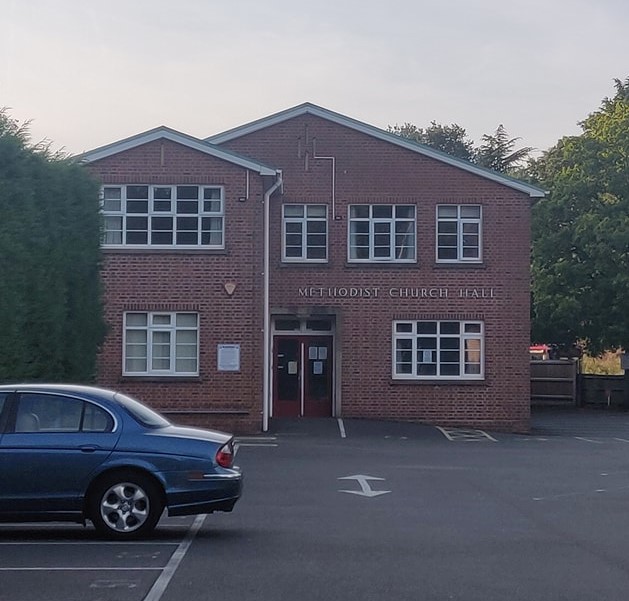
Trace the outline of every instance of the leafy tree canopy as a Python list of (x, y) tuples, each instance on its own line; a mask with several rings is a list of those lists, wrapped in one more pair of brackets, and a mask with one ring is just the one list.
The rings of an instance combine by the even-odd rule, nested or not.
[(389, 126), (387, 131), (412, 140), (459, 158), (473, 162), (484, 167), (505, 173), (512, 173), (526, 161), (533, 149), (529, 147), (515, 148), (517, 142), (521, 138), (510, 138), (503, 125), (499, 125), (492, 135), (483, 135), (481, 145), (476, 147), (464, 128), (457, 124), (442, 125), (432, 121), (428, 128), (419, 128), (415, 125), (407, 122), (402, 125)]
[(493, 135), (482, 135), (482, 143), (476, 150), (474, 158), (476, 163), (484, 167), (501, 172), (509, 172), (516, 168), (527, 160), (533, 149), (532, 147), (523, 147), (516, 150), (515, 145), (520, 138), (510, 138), (502, 124), (500, 124), (497, 128)]
[(31, 145), (27, 123), (21, 124), (11, 118), (5, 110), (0, 110), (0, 381), (37, 380), (86, 382), (94, 376), (97, 350), (104, 333), (100, 295), (100, 223), (97, 185), (81, 166), (57, 153), (51, 153), (47, 143)]
[(474, 149), (472, 141), (469, 139), (465, 129), (456, 124), (446, 125), (442, 125), (432, 121), (429, 127), (425, 128), (419, 128), (411, 123), (407, 123), (400, 125), (389, 126), (388, 131), (395, 134), (418, 142), (440, 151), (465, 160), (471, 160), (474, 155)]
[(577, 136), (565, 137), (530, 165), (529, 174), (539, 184), (551, 191), (548, 197), (535, 205), (533, 213), (533, 339), (566, 344), (583, 341), (590, 353), (596, 354), (608, 349), (629, 348), (629, 173), (629, 78), (623, 82), (615, 79), (616, 93), (613, 98), (605, 98), (599, 108), (580, 123), (583, 133)]

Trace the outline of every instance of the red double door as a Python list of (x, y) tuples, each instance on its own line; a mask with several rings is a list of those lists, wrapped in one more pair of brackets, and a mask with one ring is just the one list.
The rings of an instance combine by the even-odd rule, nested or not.
[(273, 347), (273, 417), (328, 417), (332, 415), (333, 338), (329, 336), (275, 336)]

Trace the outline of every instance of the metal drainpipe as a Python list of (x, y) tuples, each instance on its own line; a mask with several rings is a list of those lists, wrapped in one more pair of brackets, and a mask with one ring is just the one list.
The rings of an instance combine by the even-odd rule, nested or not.
[(264, 279), (264, 314), (263, 337), (264, 341), (263, 392), (263, 431), (268, 432), (270, 408), (270, 355), (271, 351), (270, 346), (271, 342), (270, 331), (270, 198), (275, 191), (283, 184), (282, 172), (278, 171), (276, 175), (276, 182), (264, 193), (264, 259)]

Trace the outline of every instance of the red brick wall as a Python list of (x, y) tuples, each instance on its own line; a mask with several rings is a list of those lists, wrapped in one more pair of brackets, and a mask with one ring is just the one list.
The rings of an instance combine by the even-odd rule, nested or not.
[[(272, 206), (272, 241), (271, 308), (295, 311), (316, 305), (317, 311), (337, 314), (337, 361), (341, 362), (340, 407), (342, 416), (416, 420), (445, 425), (465, 425), (522, 431), (528, 428), (530, 399), (529, 360), (529, 223), (530, 200), (527, 195), (462, 170), (308, 114), (224, 144), (228, 148), (282, 168), (284, 176), (283, 197), (275, 196)], [(401, 382), (392, 379), (392, 320), (399, 318), (483, 319), (485, 326), (485, 381), (448, 385), (431, 382)], [(417, 264), (384, 266), (347, 263), (348, 208), (349, 203), (414, 203), (417, 207)], [(336, 157), (336, 219), (329, 220), (329, 262), (324, 265), (287, 265), (281, 263), (281, 202), (331, 203), (332, 191), (331, 160), (315, 160), (314, 155)], [(483, 262), (481, 266), (444, 266), (435, 264), (435, 208), (438, 203), (481, 204), (483, 208)], [(316, 298), (311, 300), (299, 295), (299, 288), (308, 287), (379, 287), (380, 299)], [(449, 288), (449, 299), (393, 299), (386, 292), (392, 287)], [(494, 299), (463, 299), (455, 296), (460, 288), (493, 289)]]
[[(100, 357), (99, 384), (133, 394), (169, 415), (174, 421), (240, 432), (258, 431), (261, 423), (262, 361), (262, 282), (261, 278), (262, 264), (262, 180), (256, 173), (249, 173), (249, 198), (244, 202), (239, 201), (246, 193), (246, 169), (167, 140), (150, 143), (89, 164), (89, 169), (107, 184), (212, 184), (225, 186), (225, 251), (181, 251), (105, 250), (103, 271), (105, 314), (109, 332)], [(128, 310), (149, 311), (194, 311), (199, 313), (200, 347), (200, 375), (194, 378), (143, 378), (122, 376), (122, 339), (123, 313)], [(241, 344), (241, 372), (218, 372), (217, 367), (217, 344)], [(223, 287), (228, 281), (237, 284), (233, 295), (229, 296)]]
[[(336, 400), (342, 416), (413, 420), (445, 425), (463, 425), (526, 431), (529, 417), (529, 198), (523, 193), (364, 134), (312, 116), (302, 116), (230, 142), (224, 146), (284, 170), (284, 192), (272, 198), (271, 273), (271, 306), (278, 311), (330, 313), (336, 315), (336, 362), (340, 367)], [(111, 329), (101, 355), (100, 384), (138, 395), (162, 411), (175, 411), (174, 420), (242, 432), (260, 430), (262, 403), (262, 193), (262, 178), (250, 172), (250, 199), (238, 202), (245, 194), (245, 169), (169, 141), (155, 142), (92, 163), (89, 168), (106, 183), (220, 184), (226, 187), (226, 251), (106, 251), (103, 272), (107, 321)], [(464, 383), (402, 382), (392, 379), (392, 321), (399, 318), (482, 319), (485, 325), (485, 381)], [(122, 317), (125, 310), (199, 311), (200, 317), (200, 374), (198, 378), (147, 379), (122, 377)], [(417, 263), (408, 265), (347, 264), (347, 206), (356, 203), (411, 203), (417, 206)], [(281, 264), (281, 203), (286, 202), (332, 203), (332, 161), (315, 159), (315, 155), (336, 157), (336, 219), (329, 219), (329, 263), (322, 265)], [(435, 264), (435, 206), (440, 203), (483, 205), (483, 263), (479, 266), (444, 266)], [(304, 298), (298, 290), (307, 287), (379, 288), (380, 298)], [(241, 372), (220, 374), (216, 369), (218, 343), (241, 344)], [(448, 299), (390, 298), (388, 289), (397, 288), (448, 288)], [(493, 290), (493, 298), (461, 298), (456, 295), (461, 288)], [(229, 280), (238, 285), (231, 298), (222, 287)]]

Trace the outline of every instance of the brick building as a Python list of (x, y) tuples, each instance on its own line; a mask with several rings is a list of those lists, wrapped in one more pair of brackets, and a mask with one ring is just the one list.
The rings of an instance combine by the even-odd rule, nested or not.
[(265, 430), (273, 416), (365, 417), (526, 431), (529, 418), (529, 225), (531, 199), (544, 195), (540, 189), (473, 165), (328, 110), (306, 103), (201, 141), (162, 127), (86, 153), (82, 159), (101, 180), (105, 229), (103, 274), (106, 317), (110, 330), (101, 354), (99, 384), (136, 394), (177, 421), (243, 432)]

